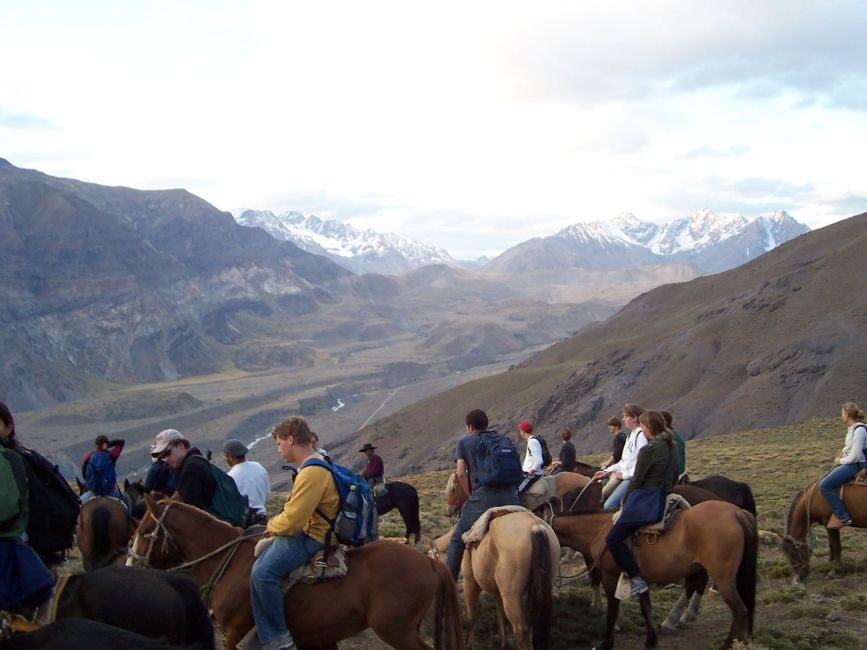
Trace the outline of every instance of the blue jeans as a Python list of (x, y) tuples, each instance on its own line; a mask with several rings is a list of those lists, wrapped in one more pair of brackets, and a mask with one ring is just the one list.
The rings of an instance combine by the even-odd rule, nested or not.
[(606, 546), (619, 567), (629, 578), (640, 577), (640, 571), (631, 549), (627, 546), (626, 541), (634, 532), (646, 524), (642, 523), (625, 523), (618, 521), (611, 528), (607, 534), (605, 541)]
[(630, 479), (624, 479), (613, 490), (604, 504), (603, 509), (607, 511), (617, 510), (621, 507), (621, 503), (630, 483)]
[(301, 533), (291, 536), (276, 536), (276, 539), (266, 551), (255, 560), (251, 575), (251, 592), (253, 613), (260, 641), (263, 646), (282, 638), (291, 640), (285, 618), (282, 593), (280, 587), (280, 579), (307, 562), (318, 551), (323, 548), (323, 544)]
[(859, 463), (844, 464), (838, 466), (832, 470), (821, 480), (819, 485), (822, 492), (832, 509), (839, 519), (844, 520), (849, 519), (850, 516), (837, 492), (838, 488), (852, 480), (858, 472), (867, 467), (867, 462), (857, 462)]
[(475, 490), (463, 505), (459, 519), (448, 548), (446, 564), (456, 581), (459, 574), (465, 547), (461, 536), (468, 531), (484, 512), (493, 507), (507, 505), (520, 505), (519, 497), (515, 488), (498, 488), (480, 487)]

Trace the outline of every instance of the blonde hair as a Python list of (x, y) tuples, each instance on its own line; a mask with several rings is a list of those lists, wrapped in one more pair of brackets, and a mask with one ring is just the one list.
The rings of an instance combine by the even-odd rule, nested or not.
[(842, 410), (846, 412), (849, 417), (854, 420), (860, 422), (865, 422), (865, 412), (858, 407), (858, 405), (852, 402), (847, 402), (842, 405)]
[(296, 444), (308, 444), (312, 442), (312, 435), (308, 424), (304, 418), (300, 416), (290, 416), (281, 421), (273, 430), (272, 437), (285, 440), (292, 436)]

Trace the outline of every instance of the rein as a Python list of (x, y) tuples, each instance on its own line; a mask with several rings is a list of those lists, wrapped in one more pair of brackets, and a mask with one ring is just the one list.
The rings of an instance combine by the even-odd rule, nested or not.
[[(568, 510), (571, 511), (579, 501), (584, 492), (595, 482), (591, 479), (579, 493), (577, 497), (576, 497)], [(553, 510), (552, 512), (552, 519), (553, 517)]]

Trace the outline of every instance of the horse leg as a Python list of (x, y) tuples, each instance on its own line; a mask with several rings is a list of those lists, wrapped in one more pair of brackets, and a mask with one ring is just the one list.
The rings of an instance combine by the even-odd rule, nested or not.
[(660, 627), (660, 633), (673, 633), (677, 631), (678, 622), (680, 621), (682, 613), (688, 602), (688, 596), (687, 591), (685, 588), (680, 597), (665, 620)]
[[(465, 625), (466, 648), (472, 648), (474, 626), (477, 614), (478, 605), (481, 588), (472, 575), (472, 572), (464, 570), (463, 574), (463, 585), (464, 595), (467, 611), (467, 619)], [(464, 569), (470, 564), (465, 557), (464, 564)]]
[(639, 595), (639, 600), (641, 611), (645, 621), (646, 631), (645, 648), (655, 648), (658, 642), (658, 635), (652, 614), (652, 605), (650, 597), (650, 592), (649, 590)]
[(684, 626), (695, 621), (698, 615), (701, 601), (708, 583), (709, 579), (707, 572), (703, 570), (698, 573), (688, 577), (685, 584), (687, 593), (692, 593), (689, 602), (689, 607), (680, 620), (680, 624)]
[(521, 590), (502, 593), (501, 594), (505, 614), (512, 626), (516, 645), (518, 650), (531, 650), (530, 633), (530, 628), (526, 621)]
[(723, 579), (716, 577), (714, 579), (718, 592), (732, 613), (732, 621), (727, 639), (723, 647), (730, 648), (735, 638), (745, 641), (749, 638), (748, 631), (748, 613), (747, 608), (738, 593), (735, 582), (735, 576), (734, 575)]
[(497, 619), (500, 642), (500, 648), (503, 650), (507, 647), (506, 634), (506, 616), (503, 601), (501, 594), (497, 593)]
[(841, 537), (839, 529), (835, 529), (827, 530), (829, 546), (829, 559), (833, 567), (828, 577), (837, 577), (843, 574)]
[(614, 636), (620, 610), (620, 602), (614, 595), (619, 574), (612, 575), (606, 574), (603, 578), (602, 583), (605, 591), (607, 603), (606, 614), (606, 633), (605, 638), (601, 644), (596, 646), (596, 650), (611, 650), (614, 646)]

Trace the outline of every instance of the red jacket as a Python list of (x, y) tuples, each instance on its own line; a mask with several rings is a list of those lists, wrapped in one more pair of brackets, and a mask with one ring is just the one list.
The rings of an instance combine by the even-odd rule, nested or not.
[(363, 479), (381, 477), (384, 475), (384, 464), (382, 458), (376, 454), (372, 454), (369, 458), (366, 466), (362, 474)]

